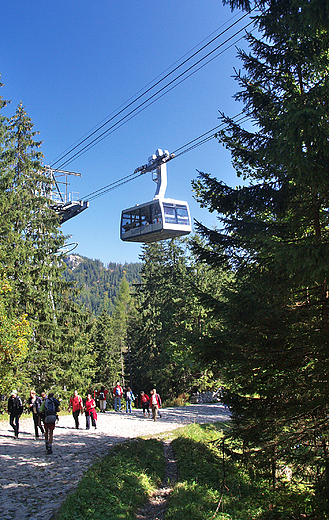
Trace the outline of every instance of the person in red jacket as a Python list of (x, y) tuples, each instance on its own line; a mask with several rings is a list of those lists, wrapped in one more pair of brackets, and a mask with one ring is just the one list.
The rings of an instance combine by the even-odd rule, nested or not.
[(153, 389), (150, 394), (151, 394), (150, 400), (152, 411), (152, 416), (154, 421), (158, 420), (157, 419), (158, 412), (162, 405), (160, 396), (156, 391), (156, 389)]
[(92, 398), (91, 394), (88, 394), (85, 403), (85, 407), (86, 425), (86, 429), (89, 430), (90, 428), (90, 417), (92, 422), (92, 426), (96, 429), (97, 429), (96, 422), (97, 419), (96, 406), (95, 400)]
[(141, 391), (140, 398), (143, 411), (143, 416), (146, 417), (146, 410), (148, 413), (148, 417), (150, 417), (150, 412), (149, 407), (150, 399), (148, 395), (143, 391)]
[(115, 410), (116, 412), (119, 407), (119, 411), (121, 411), (121, 400), (123, 393), (122, 387), (121, 387), (119, 382), (117, 382), (117, 384), (115, 388), (113, 389), (113, 393), (115, 397), (115, 403), (114, 401), (115, 406)]
[(69, 410), (72, 409), (72, 414), (74, 418), (75, 422), (75, 428), (79, 430), (79, 417), (80, 411), (83, 412), (83, 404), (82, 399), (78, 394), (77, 390), (75, 390), (73, 395), (70, 399), (69, 406)]

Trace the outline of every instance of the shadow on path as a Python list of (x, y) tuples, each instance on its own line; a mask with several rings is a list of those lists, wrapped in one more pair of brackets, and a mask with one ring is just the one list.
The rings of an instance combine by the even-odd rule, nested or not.
[[(49, 520), (70, 491), (75, 488), (79, 480), (88, 467), (100, 457), (104, 456), (112, 445), (136, 437), (154, 435), (196, 422), (205, 423), (228, 420), (229, 415), (220, 404), (214, 405), (194, 405), (178, 408), (170, 408), (162, 410), (162, 418), (155, 422), (151, 419), (143, 418), (141, 410), (134, 410), (132, 414), (110, 412), (98, 415), (97, 430), (92, 429), (87, 431), (82, 428), (85, 424), (85, 417), (80, 417), (80, 430), (75, 430), (72, 416), (61, 416), (54, 433), (53, 455), (46, 455), (44, 439), (35, 440), (32, 418), (20, 420), (20, 435), (18, 440), (14, 439), (12, 430), (8, 424), (0, 421), (0, 483), (2, 504), (1, 520)], [(44, 487), (47, 487), (48, 501), (44, 502)]]

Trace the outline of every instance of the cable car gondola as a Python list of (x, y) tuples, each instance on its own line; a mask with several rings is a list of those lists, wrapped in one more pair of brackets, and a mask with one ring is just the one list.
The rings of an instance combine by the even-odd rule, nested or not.
[(156, 171), (155, 180), (157, 183), (157, 188), (154, 199), (152, 201), (140, 204), (122, 211), (121, 219), (120, 234), (121, 240), (126, 241), (148, 243), (177, 237), (189, 234), (192, 230), (190, 212), (187, 202), (178, 200), (164, 198), (167, 183), (166, 162), (174, 157), (167, 152), (163, 152), (159, 149), (149, 160), (148, 165), (143, 166), (136, 170), (143, 173)]

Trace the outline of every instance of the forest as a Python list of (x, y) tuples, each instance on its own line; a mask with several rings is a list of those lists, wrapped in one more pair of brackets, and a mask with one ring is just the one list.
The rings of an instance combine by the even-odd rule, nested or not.
[[(123, 265), (115, 281), (119, 290), (112, 292), (114, 283), (99, 265), (103, 277), (100, 287), (88, 286), (82, 271), (75, 281), (62, 251), (65, 240), (49, 198), (49, 180), (42, 165), (41, 142), (22, 103), (10, 118), (0, 118), (0, 392), (6, 398), (14, 385), (24, 397), (30, 389), (52, 391), (63, 400), (76, 388), (83, 394), (101, 384), (110, 387), (118, 380), (138, 391), (156, 386), (165, 401), (186, 400), (192, 392), (222, 385), (231, 414), (230, 443), (226, 453), (244, 467), (251, 482), (260, 478), (275, 494), (277, 505), (283, 492), (290, 494), (290, 509), (271, 508), (262, 518), (329, 518), (329, 285), (329, 3), (323, 0), (259, 0), (254, 20), (256, 32), (246, 34), (249, 52), (238, 49), (242, 69), (234, 71), (238, 89), (235, 98), (249, 124), (240, 124), (224, 113), (219, 114), (225, 126), (215, 137), (231, 153), (232, 163), (242, 184), (231, 188), (212, 174), (202, 171), (192, 183), (197, 202), (217, 216), (217, 227), (211, 230), (196, 222), (196, 234), (190, 238), (143, 245), (141, 264), (129, 270)], [(226, 0), (232, 9), (250, 10), (257, 4), (248, 0)]]
[(76, 254), (70, 254), (64, 260), (67, 267), (63, 273), (64, 279), (74, 283), (80, 289), (74, 300), (96, 315), (100, 314), (102, 309), (106, 307), (111, 315), (113, 310), (116, 297), (119, 291), (121, 279), (124, 275), (129, 285), (132, 286), (141, 282), (140, 269), (141, 271), (141, 263), (125, 263), (124, 265), (111, 262), (105, 266), (100, 260), (89, 259)]

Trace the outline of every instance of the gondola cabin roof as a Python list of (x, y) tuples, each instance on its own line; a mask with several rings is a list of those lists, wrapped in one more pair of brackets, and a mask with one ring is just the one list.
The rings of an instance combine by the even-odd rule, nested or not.
[(120, 236), (123, 241), (149, 243), (187, 235), (192, 231), (191, 220), (189, 209), (187, 202), (171, 199), (154, 199), (151, 201), (123, 210), (121, 217)]

